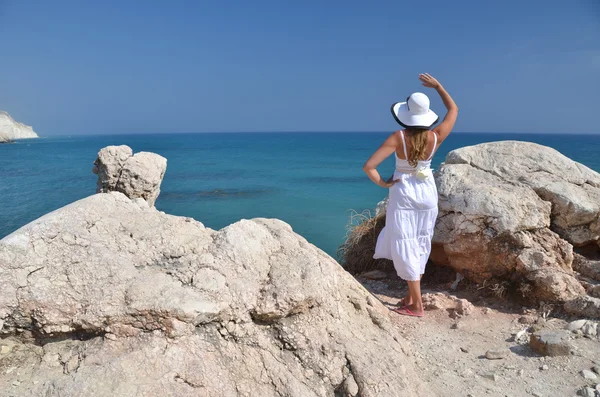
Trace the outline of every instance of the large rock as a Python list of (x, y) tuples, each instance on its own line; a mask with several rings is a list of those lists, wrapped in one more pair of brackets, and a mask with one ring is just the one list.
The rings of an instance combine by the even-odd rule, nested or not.
[(598, 281), (600, 281), (600, 260), (592, 260), (578, 254), (575, 254), (573, 264), (573, 268), (582, 275), (591, 279)]
[(21, 139), (38, 138), (38, 135), (33, 131), (32, 127), (16, 121), (5, 111), (0, 111), (0, 135), (5, 135), (10, 140)]
[[(552, 229), (572, 244), (578, 246), (597, 242), (600, 237), (600, 175), (587, 167), (570, 159), (554, 149), (533, 143), (513, 141), (502, 141), (461, 148), (449, 153), (445, 163), (447, 167), (461, 164), (481, 171), (490, 176), (496, 176), (506, 184), (510, 184), (529, 187), (541, 199), (551, 204), (551, 213)], [(523, 197), (526, 201), (529, 197)]]
[(131, 148), (125, 145), (119, 146), (108, 146), (100, 150), (97, 158), (94, 162), (93, 173), (98, 175), (97, 186), (97, 193), (103, 193), (111, 191), (115, 191), (117, 183), (121, 174), (122, 169), (128, 159), (133, 156), (133, 152)]
[(570, 342), (571, 337), (569, 332), (562, 330), (555, 330), (551, 331), (542, 331), (532, 334), (530, 341), (530, 346), (532, 350), (544, 356), (567, 356), (571, 355), (572, 346)]
[(590, 296), (583, 295), (576, 298), (566, 303), (564, 306), (565, 311), (570, 314), (580, 317), (593, 318), (600, 318), (600, 299)]
[(0, 396), (329, 396), (416, 396), (432, 394), (420, 383), (402, 335), (389, 324), (388, 311), (331, 258), (298, 235), (283, 221), (264, 219), (242, 220), (216, 232), (191, 219), (163, 214), (139, 198), (132, 200), (117, 191), (93, 195), (46, 215), (0, 240), (0, 327), (7, 353), (0, 358), (0, 385)]
[(598, 238), (597, 228), (600, 209), (600, 176), (588, 168), (569, 159), (552, 149), (532, 143), (505, 141), (462, 148), (451, 152), (436, 174), (440, 210), (433, 243), (432, 261), (452, 267), (469, 278), (478, 282), (489, 280), (507, 280), (515, 282), (524, 296), (534, 300), (566, 302), (584, 294), (585, 290), (575, 277), (572, 267), (573, 259), (573, 244), (582, 245), (596, 242)]
[(130, 198), (143, 198), (152, 207), (160, 193), (160, 186), (166, 170), (167, 160), (159, 155), (147, 152), (140, 152), (134, 155), (132, 151), (128, 146), (109, 146), (104, 148), (99, 152), (92, 171), (98, 175), (97, 188), (97, 193), (115, 191), (121, 192)]

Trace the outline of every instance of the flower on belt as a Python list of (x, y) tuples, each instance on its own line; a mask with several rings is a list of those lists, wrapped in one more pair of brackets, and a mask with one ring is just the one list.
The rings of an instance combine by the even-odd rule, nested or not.
[(416, 177), (421, 180), (425, 180), (431, 176), (432, 176), (432, 169), (428, 167), (421, 167), (417, 169), (415, 173)]

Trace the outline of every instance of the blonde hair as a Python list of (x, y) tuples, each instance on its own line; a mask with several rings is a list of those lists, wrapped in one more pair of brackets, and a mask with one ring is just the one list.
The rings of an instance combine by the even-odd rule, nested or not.
[(410, 149), (407, 147), (408, 158), (407, 159), (410, 166), (416, 168), (419, 160), (423, 157), (428, 145), (429, 129), (407, 128), (406, 131), (411, 144)]

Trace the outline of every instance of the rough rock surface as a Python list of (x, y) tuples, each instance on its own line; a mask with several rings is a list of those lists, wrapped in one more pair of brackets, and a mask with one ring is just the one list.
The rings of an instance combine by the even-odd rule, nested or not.
[(98, 157), (94, 163), (93, 172), (98, 175), (97, 188), (97, 193), (113, 191), (121, 192), (131, 199), (142, 198), (152, 207), (160, 193), (160, 186), (166, 170), (167, 160), (163, 157), (153, 153), (141, 152), (134, 154), (128, 146), (121, 146), (109, 146), (104, 148), (98, 153)]
[(596, 298), (600, 298), (600, 284), (590, 287), (587, 291), (589, 295)]
[(600, 318), (600, 299), (591, 296), (583, 295), (565, 303), (564, 308), (566, 312), (579, 317), (594, 318)]
[[(552, 229), (573, 245), (583, 245), (597, 242), (600, 237), (600, 175), (587, 167), (570, 159), (554, 149), (529, 142), (503, 141), (462, 148), (449, 153), (446, 160), (447, 167), (462, 164), (481, 171), (490, 177), (494, 176), (502, 180), (504, 184), (513, 184), (517, 186), (527, 186), (540, 198), (551, 205), (551, 215)], [(530, 192), (522, 198), (529, 202)]]
[[(38, 138), (38, 135), (33, 131), (32, 127), (16, 121), (5, 111), (0, 111), (0, 135), (5, 135), (10, 140), (21, 139)], [(3, 139), (0, 136), (0, 141)]]
[(434, 247), (431, 258), (435, 263), (448, 265), (476, 282), (495, 279), (515, 281), (523, 295), (537, 300), (567, 302), (586, 292), (573, 273), (573, 246), (594, 243), (598, 240), (600, 205), (600, 175), (586, 167), (569, 159), (553, 149), (532, 143), (507, 141), (489, 143), (458, 149), (449, 153), (445, 162), (436, 174), (440, 211), (433, 243)]
[(401, 332), (390, 326), (389, 311), (331, 258), (298, 235), (283, 221), (263, 219), (243, 220), (216, 232), (191, 219), (163, 214), (139, 198), (132, 200), (118, 192), (96, 194), (46, 215), (0, 240), (0, 332), (11, 341), (9, 352), (0, 358), (0, 385), (0, 396), (199, 396), (411, 396), (432, 395), (419, 381)]
[(447, 310), (453, 317), (470, 315), (474, 309), (472, 304), (468, 300), (457, 298), (456, 296), (442, 292), (436, 293), (427, 293), (423, 294), (422, 298), (424, 310)]
[(576, 271), (585, 276), (596, 281), (600, 281), (600, 260), (592, 260), (588, 259), (581, 255), (575, 254), (573, 263), (573, 267)]
[(490, 350), (486, 351), (485, 356), (487, 359), (492, 360), (498, 360), (503, 359), (510, 355), (511, 353), (512, 352), (508, 349), (496, 349), (494, 350)]
[(379, 216), (381, 214), (385, 214), (389, 200), (389, 197), (386, 197), (386, 198), (378, 203), (375, 209), (375, 216)]
[(532, 334), (530, 341), (530, 346), (533, 351), (545, 356), (568, 356), (571, 354), (572, 346), (570, 342), (570, 333), (566, 331), (558, 330), (552, 331), (543, 331)]
[(6, 133), (0, 132), (0, 143), (8, 143), (12, 142), (12, 141)]

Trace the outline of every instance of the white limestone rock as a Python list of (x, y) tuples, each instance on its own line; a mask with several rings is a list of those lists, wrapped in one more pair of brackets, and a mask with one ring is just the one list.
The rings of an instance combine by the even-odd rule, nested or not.
[(0, 314), (4, 334), (18, 342), (15, 348), (3, 359), (17, 368), (14, 372), (0, 371), (0, 384), (21, 383), (9, 392), (15, 395), (144, 396), (285, 396), (312, 397), (348, 394), (398, 396), (432, 395), (419, 378), (402, 334), (389, 324), (388, 309), (375, 299), (333, 259), (292, 231), (288, 224), (274, 219), (241, 220), (217, 232), (192, 219), (168, 215), (133, 201), (118, 191), (93, 195), (44, 216), (0, 240)]
[(94, 162), (93, 173), (98, 175), (97, 186), (97, 193), (104, 193), (112, 191), (115, 191), (122, 169), (128, 159), (133, 156), (133, 152), (131, 148), (125, 145), (119, 146), (108, 146), (100, 150), (97, 158)]
[(446, 160), (447, 165), (463, 164), (483, 172), (490, 176), (495, 176), (510, 184), (530, 187), (542, 200), (552, 204), (551, 215), (553, 230), (572, 244), (578, 246), (597, 242), (600, 237), (600, 175), (587, 167), (570, 159), (554, 149), (534, 143), (517, 141), (502, 141), (461, 148), (449, 153)]
[(433, 250), (431, 258), (435, 263), (448, 265), (471, 280), (479, 282), (490, 279), (511, 279), (518, 273), (520, 280), (531, 288), (531, 300), (566, 301), (584, 293), (584, 289), (574, 277), (572, 268), (573, 256), (573, 247), (550, 230), (551, 220), (551, 204), (543, 200), (528, 186), (507, 181), (497, 176), (466, 164), (449, 164), (445, 163), (436, 174), (439, 197), (439, 214), (433, 240)]
[(451, 151), (435, 176), (439, 194), (439, 214), (433, 241), (432, 261), (450, 266), (467, 277), (478, 282), (491, 279), (519, 280), (524, 297), (534, 300), (566, 302), (586, 293), (575, 277), (572, 266), (574, 257), (572, 244), (583, 245), (596, 242), (600, 207), (600, 175), (586, 167), (567, 158), (553, 149), (527, 142), (506, 141), (481, 144)]
[(1, 136), (4, 135), (10, 140), (23, 139), (38, 138), (38, 135), (33, 131), (32, 127), (16, 121), (5, 111), (0, 111), (0, 141), (2, 140)]
[(8, 143), (12, 142), (12, 141), (6, 133), (0, 132), (0, 144), (3, 143)]
[(160, 186), (166, 171), (167, 163), (167, 159), (154, 153), (144, 152), (140, 152), (127, 159), (121, 170), (121, 173), (116, 185), (116, 190), (125, 194), (130, 198), (140, 197), (147, 201), (147, 203), (152, 207), (160, 193)]
[(122, 192), (131, 199), (140, 198), (144, 199), (152, 207), (160, 193), (160, 188), (167, 166), (167, 160), (163, 157), (154, 153), (140, 152), (133, 155), (132, 149), (125, 145), (121, 146), (109, 146), (101, 149), (95, 162), (92, 172), (98, 175), (97, 188), (98, 193), (114, 191)]

